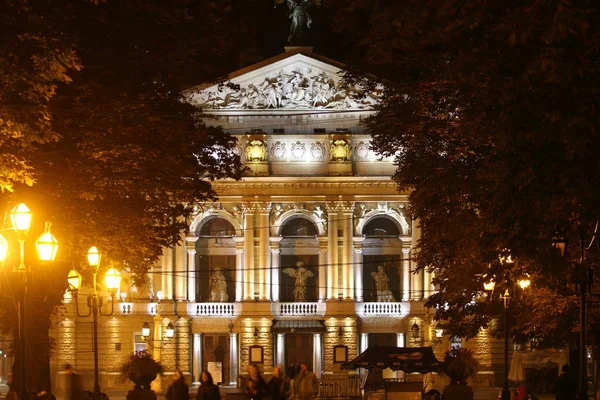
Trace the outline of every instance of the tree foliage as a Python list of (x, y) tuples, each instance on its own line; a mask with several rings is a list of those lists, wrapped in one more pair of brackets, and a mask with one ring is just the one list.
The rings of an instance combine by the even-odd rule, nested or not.
[(0, 124), (0, 191), (12, 191), (17, 183), (31, 185), (34, 179), (32, 166), (29, 159), (24, 153), (30, 150), (33, 145), (51, 142), (58, 140), (58, 134), (52, 127), (50, 119), (49, 102), (54, 95), (59, 84), (70, 82), (69, 72), (80, 68), (80, 63), (72, 44), (60, 29), (65, 20), (62, 10), (50, 3), (41, 1), (7, 0), (0, 5), (0, 14), (3, 22), (0, 28)]
[[(31, 280), (40, 284), (40, 294), (53, 292), (39, 309), (30, 309), (28, 317), (32, 322), (29, 332), (46, 332), (37, 340), (30, 340), (31, 357), (27, 360), (47, 367), (50, 347), (47, 329), (66, 286), (66, 266), (84, 269), (85, 251), (94, 244), (103, 254), (100, 275), (111, 265), (128, 269), (142, 282), (147, 271), (155, 264), (163, 249), (180, 241), (192, 204), (216, 199), (210, 184), (213, 179), (239, 179), (242, 171), (235, 139), (216, 128), (207, 126), (200, 111), (182, 101), (180, 93), (186, 87), (214, 80), (236, 68), (237, 52), (253, 36), (258, 25), (248, 9), (265, 6), (257, 0), (233, 1), (196, 0), (108, 1), (65, 0), (57, 2), (12, 0), (0, 7), (4, 23), (0, 43), (3, 55), (0, 65), (0, 136), (2, 151), (0, 158), (0, 186), (15, 192), (0, 194), (0, 198), (7, 211), (17, 202), (26, 202), (33, 212), (35, 221), (52, 220), (54, 233), (60, 244), (55, 280), (36, 273)], [(15, 303), (6, 299), (0, 305), (1, 325), (16, 334)], [(30, 381), (30, 388), (49, 382), (47, 368)], [(44, 312), (45, 318), (32, 317)], [(18, 278), (9, 274), (9, 281)]]
[[(394, 177), (401, 190), (410, 190), (411, 212), (424, 230), (415, 259), (419, 269), (433, 271), (438, 292), (428, 302), (449, 332), (463, 336), (472, 336), (494, 316), (481, 284), (493, 275), (498, 283), (494, 299), (523, 274), (530, 274), (534, 289), (520, 297), (523, 302), (516, 332), (565, 342), (574, 322), (573, 311), (577, 306), (574, 296), (566, 296), (569, 278), (579, 258), (581, 243), (588, 244), (600, 211), (600, 165), (595, 149), (600, 148), (598, 125), (599, 87), (594, 77), (599, 72), (600, 10), (592, 1), (452, 1), (440, 0), (391, 2), (334, 0), (338, 13), (334, 24), (348, 37), (349, 63), (355, 78), (386, 85), (385, 95), (376, 116), (367, 121), (375, 150), (386, 156), (396, 156), (397, 170)], [(558, 229), (571, 238), (570, 250), (564, 260), (549, 244)], [(516, 263), (502, 263), (498, 257), (509, 250)], [(598, 248), (586, 252), (587, 264), (597, 258)], [(552, 304), (563, 306), (556, 311)]]

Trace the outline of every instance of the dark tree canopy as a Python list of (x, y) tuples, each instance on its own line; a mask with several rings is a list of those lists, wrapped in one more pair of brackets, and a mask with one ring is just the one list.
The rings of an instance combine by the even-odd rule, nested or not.
[[(30, 388), (49, 382), (47, 366), (51, 343), (47, 330), (66, 287), (66, 271), (73, 266), (83, 270), (87, 248), (95, 244), (103, 254), (100, 278), (112, 262), (119, 268), (129, 268), (142, 284), (143, 273), (153, 266), (164, 247), (175, 244), (184, 232), (190, 204), (216, 199), (210, 184), (215, 178), (239, 179), (242, 172), (235, 139), (215, 128), (207, 127), (199, 111), (181, 101), (181, 91), (190, 86), (214, 80), (237, 68), (238, 52), (248, 44), (256, 33), (258, 16), (272, 5), (256, 0), (153, 0), (111, 1), (62, 0), (57, 2), (12, 0), (0, 6), (3, 23), (0, 44), (3, 54), (0, 64), (0, 188), (15, 190), (0, 194), (3, 207), (7, 212), (16, 202), (26, 202), (31, 209), (37, 225), (32, 227), (31, 242), (41, 232), (43, 220), (53, 221), (53, 232), (60, 242), (59, 256), (50, 279), (43, 274), (35, 274), (44, 306), (29, 312), (30, 332), (41, 332), (40, 337), (30, 338), (28, 364), (42, 366), (38, 374), (31, 374)], [(16, 329), (14, 293), (0, 302), (0, 322), (6, 331)], [(36, 318), (38, 310), (45, 318)]]
[[(506, 280), (529, 273), (534, 289), (519, 298), (529, 306), (520, 308), (516, 331), (528, 337), (554, 338), (564, 343), (578, 320), (573, 310), (578, 306), (574, 297), (565, 297), (573, 265), (565, 261), (577, 261), (580, 236), (589, 241), (600, 212), (600, 165), (597, 154), (600, 144), (598, 130), (599, 83), (600, 8), (592, 1), (449, 1), (443, 0), (388, 2), (339, 0), (332, 4), (338, 11), (334, 25), (348, 38), (350, 79), (360, 79), (369, 84), (385, 83), (386, 93), (377, 115), (366, 122), (374, 140), (373, 147), (384, 156), (395, 155), (398, 168), (394, 177), (400, 189), (410, 191), (411, 215), (418, 219), (423, 231), (416, 258), (419, 268), (433, 271), (439, 292), (428, 301), (451, 334), (470, 337), (494, 315), (481, 285), (488, 275), (498, 280), (496, 295), (504, 291)], [(558, 228), (571, 239), (571, 247), (564, 261), (549, 243)], [(516, 263), (500, 263), (499, 256), (509, 250)], [(596, 246), (587, 253), (589, 263), (599, 256)]]

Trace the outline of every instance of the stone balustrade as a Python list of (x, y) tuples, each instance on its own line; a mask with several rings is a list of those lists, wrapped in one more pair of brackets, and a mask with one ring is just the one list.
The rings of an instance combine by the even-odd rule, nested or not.
[(224, 303), (213, 302), (209, 303), (190, 303), (188, 306), (188, 314), (191, 316), (200, 316), (223, 317), (229, 317), (236, 316), (240, 314), (239, 303)]
[(362, 317), (378, 316), (379, 317), (383, 316), (396, 317), (407, 315), (410, 311), (410, 304), (407, 302), (365, 302), (361, 303), (356, 303), (356, 314)]
[(289, 316), (321, 316), (325, 314), (325, 303), (313, 302), (279, 302), (277, 303), (272, 303), (272, 312), (274, 316), (278, 316), (282, 317)]

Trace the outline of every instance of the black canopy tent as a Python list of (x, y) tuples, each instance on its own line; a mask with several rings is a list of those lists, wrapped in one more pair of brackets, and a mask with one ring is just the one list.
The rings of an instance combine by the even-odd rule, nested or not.
[(382, 369), (389, 368), (395, 371), (400, 370), (409, 373), (418, 373), (425, 374), (431, 372), (440, 372), (442, 365), (436, 358), (431, 347), (414, 347), (408, 348), (402, 347), (380, 346), (371, 346), (354, 359), (342, 364), (342, 369), (352, 369), (363, 368), (367, 369), (378, 368)]
[[(388, 396), (387, 391), (422, 392), (422, 382), (398, 383), (392, 384), (393, 388), (383, 378), (382, 370), (386, 368), (389, 368), (395, 371), (399, 370), (409, 373), (417, 373), (426, 374), (430, 372), (440, 372), (442, 365), (436, 358), (431, 347), (415, 347), (411, 348), (384, 346), (371, 346), (354, 359), (342, 364), (341, 369), (354, 369), (363, 368), (368, 370), (368, 374), (364, 382), (363, 387), (366, 391), (381, 389), (386, 389), (386, 399)], [(411, 385), (401, 388), (397, 385)]]

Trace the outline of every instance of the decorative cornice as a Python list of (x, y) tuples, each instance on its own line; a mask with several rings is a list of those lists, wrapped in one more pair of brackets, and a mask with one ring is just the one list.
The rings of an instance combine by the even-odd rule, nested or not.
[(379, 182), (375, 181), (363, 182), (298, 182), (294, 176), (294, 181), (282, 182), (247, 182), (242, 181), (236, 182), (213, 182), (212, 185), (215, 190), (239, 189), (256, 188), (264, 189), (265, 188), (287, 188), (291, 189), (302, 188), (312, 188), (316, 189), (323, 188), (386, 188), (395, 189), (397, 186), (395, 182), (391, 181)]

